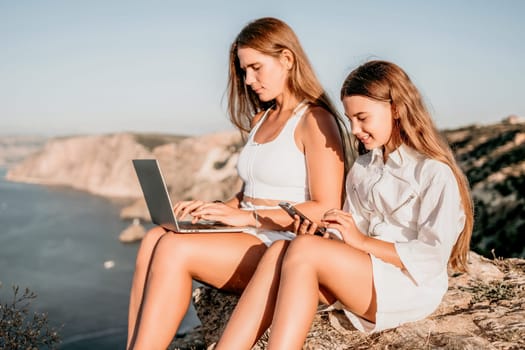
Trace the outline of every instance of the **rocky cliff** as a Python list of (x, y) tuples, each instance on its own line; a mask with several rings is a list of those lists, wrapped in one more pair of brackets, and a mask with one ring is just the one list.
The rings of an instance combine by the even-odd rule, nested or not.
[[(237, 152), (241, 144), (240, 135), (234, 131), (196, 137), (184, 137), (172, 135), (140, 134), (125, 133), (108, 135), (96, 135), (51, 139), (40, 151), (29, 156), (22, 162), (11, 167), (6, 176), (7, 180), (31, 183), (66, 186), (103, 196), (136, 199), (142, 199), (142, 194), (131, 161), (135, 158), (157, 158), (165, 176), (165, 180), (174, 200), (198, 197), (209, 199), (223, 198), (238, 189), (235, 167)], [(145, 205), (139, 201), (139, 210), (130, 209), (130, 216), (147, 217)]]
[(130, 157), (147, 157), (150, 153), (147, 148), (137, 142), (133, 136), (128, 134), (106, 136), (102, 135), (94, 136), (82, 136), (53, 139), (48, 142), (41, 151), (30, 156), (23, 162), (11, 168), (6, 175), (7, 180), (42, 184), (70, 186), (76, 189), (83, 190), (99, 195), (115, 197), (140, 196), (139, 188), (137, 188), (129, 162)]
[(509, 117), (500, 123), (489, 125), (475, 125), (443, 132), (455, 153), (457, 160), (468, 178), (471, 186), (475, 207), (475, 225), (472, 240), (472, 248), (486, 256), (525, 257), (525, 190), (525, 121), (516, 117)]
[[(242, 141), (238, 132), (232, 131), (193, 137), (152, 134), (132, 134), (128, 133), (52, 139), (41, 150), (10, 169), (7, 175), (8, 180), (69, 186), (99, 195), (133, 199), (132, 203), (122, 210), (121, 216), (126, 219), (139, 218), (145, 220), (149, 218), (131, 162), (132, 158), (158, 158), (173, 200), (196, 198), (208, 200), (228, 198), (240, 189), (240, 184), (235, 168)], [(442, 130), (451, 145), (462, 168), (469, 178), (475, 203), (476, 216), (472, 248), (485, 256), (525, 257), (525, 236), (519, 232), (525, 232), (525, 123), (516, 116), (492, 125), (473, 125), (451, 130)]]

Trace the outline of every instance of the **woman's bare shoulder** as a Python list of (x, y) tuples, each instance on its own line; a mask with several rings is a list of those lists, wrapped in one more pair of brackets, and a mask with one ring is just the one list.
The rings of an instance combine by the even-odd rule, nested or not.
[(304, 128), (306, 132), (311, 131), (309, 132), (333, 130), (337, 132), (338, 129), (336, 119), (334, 115), (324, 108), (319, 106), (310, 106), (302, 119), (303, 128)]

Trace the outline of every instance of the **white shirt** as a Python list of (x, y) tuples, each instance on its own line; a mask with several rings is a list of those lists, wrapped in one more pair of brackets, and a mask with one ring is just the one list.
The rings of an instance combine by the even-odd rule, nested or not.
[(390, 154), (385, 165), (381, 149), (375, 149), (357, 159), (347, 177), (346, 187), (347, 195), (344, 210), (351, 212), (360, 231), (369, 236), (386, 241), (395, 243), (396, 250), (410, 276), (418, 286), (424, 285), (432, 280), (431, 284), (435, 286), (437, 282), (445, 291), (448, 284), (447, 273), (447, 264), (453, 247), (464, 226), (465, 218), (457, 183), (452, 171), (446, 164), (426, 157), (405, 145), (401, 145), (398, 149)]

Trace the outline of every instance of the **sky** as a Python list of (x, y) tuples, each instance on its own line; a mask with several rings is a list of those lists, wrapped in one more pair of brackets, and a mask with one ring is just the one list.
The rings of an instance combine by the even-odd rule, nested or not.
[(370, 1), (338, 0), (191, 1), (75, 0), (0, 0), (0, 134), (33, 134), (49, 136), (108, 133), (129, 131), (197, 135), (232, 129), (226, 110), (226, 92), (229, 46), (241, 29), (249, 22), (259, 17), (272, 16), (282, 19), (293, 28), (300, 40), (321, 82), (342, 113), (344, 111), (338, 97), (341, 84), (350, 71), (370, 59), (389, 60), (401, 66), (421, 91), (438, 127), (443, 129), (475, 124), (495, 123), (512, 114), (525, 117), (525, 1), (517, 0)]

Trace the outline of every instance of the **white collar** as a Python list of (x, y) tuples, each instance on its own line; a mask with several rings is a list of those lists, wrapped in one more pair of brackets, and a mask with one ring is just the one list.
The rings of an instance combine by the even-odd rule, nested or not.
[[(398, 167), (403, 165), (404, 161), (409, 161), (415, 159), (417, 156), (418, 152), (414, 150), (410, 147), (402, 143), (398, 148), (391, 152), (388, 157), (387, 162), (392, 162), (394, 166)], [(370, 164), (379, 163), (380, 164), (384, 164), (383, 157), (383, 147), (379, 147), (371, 150), (370, 160)]]

